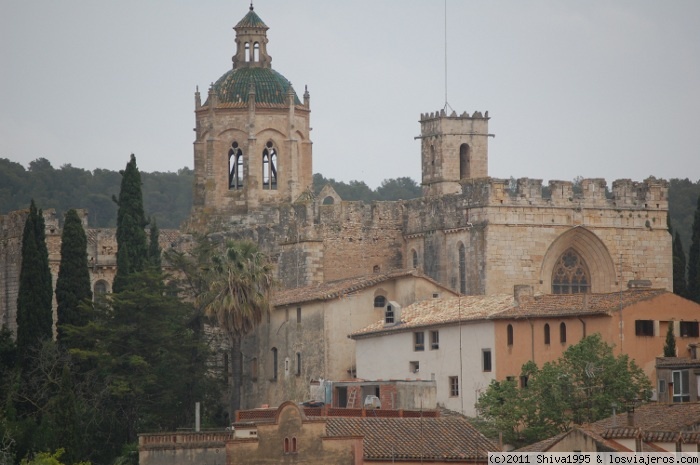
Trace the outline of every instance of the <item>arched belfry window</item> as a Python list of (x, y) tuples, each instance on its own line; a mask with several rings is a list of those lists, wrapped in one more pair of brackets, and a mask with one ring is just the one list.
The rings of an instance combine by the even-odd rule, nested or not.
[(229, 159), (229, 189), (241, 189), (243, 186), (243, 153), (238, 143), (234, 141), (231, 146), (228, 153)]
[(460, 145), (460, 179), (465, 179), (470, 177), (470, 148), (468, 144), (465, 143)]
[(262, 162), (263, 160), (263, 171), (262, 175), (263, 179), (263, 189), (277, 189), (277, 152), (272, 141), (268, 141), (263, 151)]
[(245, 62), (250, 62), (251, 60), (251, 55), (250, 44), (251, 43), (247, 42), (245, 44)]
[(412, 257), (412, 268), (418, 268), (419, 263), (418, 260), (418, 255), (415, 249), (412, 249), (411, 253)]
[(466, 281), (466, 255), (465, 246), (460, 243), (458, 248), (459, 272), (459, 286), (461, 294), (466, 294), (467, 290)]
[(584, 261), (574, 249), (568, 248), (561, 256), (555, 265), (552, 277), (552, 294), (565, 294), (588, 293), (590, 290), (590, 274)]
[(253, 59), (252, 61), (256, 62), (260, 61), (260, 44), (257, 42), (255, 42), (253, 48)]

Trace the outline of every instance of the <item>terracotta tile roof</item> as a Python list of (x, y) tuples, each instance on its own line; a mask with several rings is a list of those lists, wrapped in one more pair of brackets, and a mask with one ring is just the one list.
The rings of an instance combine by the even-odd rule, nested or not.
[(462, 321), (484, 320), (510, 308), (514, 305), (512, 296), (508, 294), (503, 295), (481, 296), (468, 296), (428, 299), (408, 306), (401, 310), (401, 322), (386, 327), (383, 319), (352, 334), (352, 338), (389, 332), (405, 331), (413, 328), (442, 325)]
[(516, 450), (518, 452), (546, 452), (554, 445), (569, 434), (570, 434), (570, 431), (566, 431), (558, 434), (552, 437), (546, 439), (523, 447)]
[(628, 439), (637, 438), (641, 433), (641, 429), (633, 427), (614, 427), (606, 429), (602, 432), (601, 436), (606, 439)]
[(492, 318), (515, 318), (552, 317), (588, 315), (600, 314), (605, 315), (613, 311), (628, 307), (641, 301), (652, 299), (669, 292), (663, 289), (637, 289), (614, 293), (598, 294), (578, 294), (558, 295), (552, 294), (523, 297), (519, 305), (513, 307), (508, 311), (503, 312)]
[(700, 359), (695, 359), (684, 357), (656, 357), (656, 368), (700, 368)]
[(684, 443), (689, 444), (699, 444), (700, 446), (700, 431), (694, 431), (692, 432), (682, 432), (681, 434), (681, 438)]
[(364, 458), (371, 460), (417, 460), (422, 459), (431, 461), (440, 460), (486, 460), (489, 451), (499, 453), (498, 447), (481, 434), (465, 419), (456, 417), (447, 418), (328, 418), (326, 425), (327, 436), (364, 436)]
[(386, 273), (379, 273), (354, 277), (341, 280), (325, 282), (305, 287), (292, 289), (282, 290), (276, 293), (273, 297), (273, 306), (281, 306), (313, 301), (320, 301), (338, 299), (383, 282), (399, 278), (411, 276), (419, 277), (429, 281), (438, 287), (450, 292), (453, 292), (423, 274), (418, 270), (413, 269), (411, 270), (398, 270)]
[[(700, 428), (700, 401), (691, 403), (648, 403), (636, 408), (634, 414), (634, 429), (640, 429), (645, 432), (657, 431), (668, 432), (676, 432), (693, 431)], [(627, 429), (627, 413), (623, 413), (604, 419), (589, 425), (592, 430), (602, 434), (609, 429)]]

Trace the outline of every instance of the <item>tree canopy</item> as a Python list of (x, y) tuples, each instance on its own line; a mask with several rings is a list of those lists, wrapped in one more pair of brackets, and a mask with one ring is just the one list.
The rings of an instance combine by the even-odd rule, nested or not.
[(477, 401), (476, 408), (483, 420), (483, 432), (488, 436), (497, 437), (500, 432), (507, 443), (520, 446), (538, 441), (570, 429), (572, 425), (593, 422), (611, 415), (611, 406), (616, 405), (622, 411), (640, 401), (646, 400), (650, 391), (650, 384), (643, 371), (626, 355), (613, 355), (613, 347), (603, 341), (598, 333), (583, 339), (577, 344), (569, 347), (559, 359), (545, 364), (540, 368), (533, 361), (523, 365), (521, 375), (523, 387), (518, 388), (515, 380), (493, 381)]

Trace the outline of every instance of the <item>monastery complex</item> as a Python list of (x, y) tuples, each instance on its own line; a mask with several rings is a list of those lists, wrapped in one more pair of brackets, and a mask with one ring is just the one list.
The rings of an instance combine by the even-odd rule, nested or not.
[[(653, 177), (642, 181), (615, 180), (609, 190), (604, 179), (584, 179), (576, 192), (571, 181), (551, 181), (545, 190), (540, 179), (518, 179), (514, 187), (506, 179), (489, 178), (489, 113), (480, 111), (462, 112), (430, 111), (419, 115), (421, 148), (414, 161), (422, 166), (423, 197), (410, 200), (367, 203), (343, 200), (329, 185), (316, 194), (312, 189), (313, 157), (310, 134), (311, 100), (308, 89), (301, 96), (284, 76), (273, 69), (267, 35), (268, 27), (252, 8), (234, 28), (236, 36), (231, 67), (202, 95), (195, 93), (194, 200), (191, 216), (179, 230), (161, 231), (162, 247), (186, 250), (194, 232), (253, 241), (272, 257), (280, 287), (271, 317), (244, 343), (243, 408), (322, 396), (324, 380), (354, 379), (362, 371), (380, 379), (375, 369), (360, 366), (354, 350), (356, 341), (368, 348), (371, 325), (401, 325), (401, 309), (431, 299), (440, 299), (439, 309), (468, 295), (474, 312), (481, 305), (505, 305), (504, 310), (518, 306), (513, 289), (525, 289), (524, 297), (588, 294), (634, 293), (627, 288), (643, 287), (655, 299), (672, 291), (672, 240), (667, 230), (668, 183)], [(0, 218), (0, 323), (14, 328), (22, 232), (26, 212), (16, 212)], [(116, 231), (89, 228), (89, 212), (83, 212), (87, 232), (90, 269), (95, 293), (111, 292), (116, 266)], [(419, 362), (416, 354), (392, 369), (391, 377), (431, 380), (438, 402), (470, 384), (457, 371), (450, 376)], [(490, 323), (476, 354), (465, 354), (483, 373), (484, 349), (499, 378), (514, 374), (499, 365), (500, 346), (508, 346), (506, 313)], [(52, 273), (57, 276), (61, 228), (59, 219), (49, 211), (45, 212)], [(700, 315), (697, 305), (688, 303), (678, 316), (661, 316), (663, 308), (645, 309), (645, 319), (664, 320), (651, 328), (653, 338), (671, 320)], [(444, 321), (432, 319), (424, 326), (428, 332), (424, 343), (425, 353), (445, 347), (445, 342), (430, 339)], [(580, 325), (557, 343), (557, 354), (586, 334)], [(560, 313), (538, 311), (539, 318), (548, 317), (553, 331), (560, 329)], [(352, 388), (336, 392), (332, 402), (349, 404)], [(527, 355), (531, 345), (516, 334), (516, 352)], [(587, 328), (618, 324), (619, 319), (605, 316)], [(450, 321), (461, 321), (461, 312), (473, 311), (466, 305), (457, 316), (450, 312)], [(621, 330), (605, 332), (614, 344)], [(405, 344), (416, 351), (416, 335)], [(515, 326), (525, 332), (529, 326), (523, 320)], [(386, 343), (372, 343), (371, 347), (388, 349)], [(625, 296), (625, 302), (638, 303), (638, 298)], [(420, 315), (421, 309), (413, 309), (405, 315)], [(614, 312), (614, 303), (599, 312)], [(575, 318), (567, 316), (566, 324), (576, 324)], [(472, 391), (466, 404), (474, 405)], [(386, 352), (372, 357), (390, 357)]]

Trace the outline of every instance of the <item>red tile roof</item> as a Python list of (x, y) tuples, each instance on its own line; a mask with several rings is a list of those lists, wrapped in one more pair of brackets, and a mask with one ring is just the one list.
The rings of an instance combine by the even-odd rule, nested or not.
[(337, 299), (386, 281), (412, 276), (429, 281), (438, 287), (454, 295), (454, 292), (446, 288), (432, 279), (426, 276), (416, 269), (410, 270), (398, 270), (386, 273), (379, 273), (354, 277), (335, 281), (330, 281), (299, 288), (283, 290), (276, 293), (273, 297), (273, 306), (282, 306), (314, 301), (320, 301)]
[(552, 294), (523, 297), (519, 305), (513, 307), (508, 311), (501, 313), (493, 318), (515, 318), (552, 317), (592, 315), (598, 314), (605, 315), (617, 310), (630, 306), (639, 302), (652, 299), (669, 292), (664, 289), (637, 289), (620, 292), (599, 294), (574, 294), (560, 295)]
[(426, 460), (431, 461), (442, 460), (446, 461), (463, 460), (486, 461), (489, 452), (499, 452), (498, 447), (482, 435), (466, 419), (457, 417), (440, 418), (366, 418), (328, 418), (326, 425), (327, 436), (364, 436), (364, 458), (371, 460)]
[(508, 294), (503, 295), (483, 296), (467, 296), (430, 299), (415, 303), (401, 310), (401, 322), (388, 326), (381, 320), (350, 335), (354, 338), (388, 332), (402, 331), (420, 327), (435, 326), (458, 322), (484, 320), (500, 312), (510, 309), (514, 305), (512, 296)]
[(589, 428), (602, 434), (608, 429), (625, 430), (629, 433), (633, 429), (640, 429), (645, 432), (655, 431), (660, 432), (673, 432), (694, 431), (700, 428), (700, 402), (690, 403), (648, 403), (634, 409), (633, 426), (628, 427), (628, 413), (618, 414), (614, 417), (610, 417), (591, 424)]

